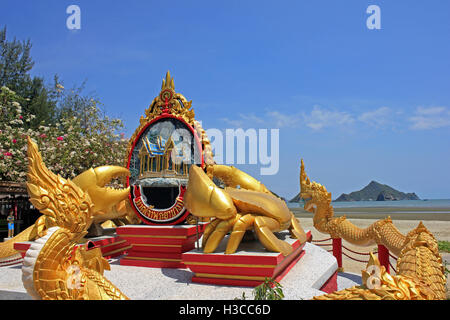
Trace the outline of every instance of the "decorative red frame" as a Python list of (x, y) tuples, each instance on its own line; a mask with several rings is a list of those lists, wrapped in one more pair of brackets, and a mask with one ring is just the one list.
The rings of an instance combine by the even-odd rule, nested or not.
[[(146, 129), (152, 124), (162, 119), (168, 118), (172, 118), (180, 121), (185, 124), (194, 136), (194, 138), (197, 144), (198, 150), (200, 150), (201, 162), (201, 168), (204, 168), (204, 163), (203, 150), (202, 145), (198, 136), (193, 127), (182, 118), (173, 115), (169, 113), (164, 113), (159, 116), (153, 119), (144, 126), (139, 133), (133, 142), (128, 156), (127, 167), (128, 170), (130, 166), (131, 157), (136, 144)], [(187, 210), (177, 219), (171, 222), (167, 223), (153, 223), (147, 220), (138, 213), (133, 203), (131, 193), (130, 193), (128, 198), (131, 206), (141, 221), (148, 225), (175, 225), (180, 223), (185, 220), (188, 215), (189, 215), (189, 211)], [(129, 179), (131, 177), (127, 177), (126, 186), (128, 187), (130, 186)]]

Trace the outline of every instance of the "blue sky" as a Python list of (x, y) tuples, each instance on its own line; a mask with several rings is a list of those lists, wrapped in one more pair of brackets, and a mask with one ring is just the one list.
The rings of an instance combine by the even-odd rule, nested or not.
[[(87, 80), (86, 91), (95, 91), (109, 115), (122, 118), (126, 126), (125, 133), (130, 136), (138, 124), (139, 118), (159, 91), (162, 79), (168, 69), (174, 77), (176, 90), (192, 100), (197, 119), (202, 121), (204, 128), (280, 128), (280, 171), (274, 176), (260, 176), (259, 164), (238, 166), (256, 177), (278, 194), (290, 198), (298, 193), (299, 158), (304, 158), (307, 172), (312, 179), (325, 185), (335, 198), (342, 193), (358, 190), (373, 180), (390, 185), (404, 192), (415, 192), (422, 198), (450, 198), (450, 61), (450, 22), (448, 16), (450, 5), (448, 1), (264, 1), (18, 1), (3, 0), (0, 13), (0, 25), (7, 25), (9, 37), (30, 38), (33, 44), (32, 55), (36, 63), (32, 73), (50, 80), (57, 73), (68, 88)], [(76, 31), (66, 29), (66, 7), (76, 3), (81, 9), (81, 29)], [(366, 8), (373, 4), (381, 8), (381, 30), (369, 30), (366, 26)]]

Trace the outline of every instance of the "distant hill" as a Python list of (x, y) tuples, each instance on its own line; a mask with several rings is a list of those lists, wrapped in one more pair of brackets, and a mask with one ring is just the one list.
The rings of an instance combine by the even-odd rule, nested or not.
[(335, 201), (381, 201), (404, 200), (420, 200), (418, 196), (414, 193), (407, 193), (401, 192), (387, 185), (379, 183), (375, 181), (371, 181), (367, 186), (360, 190), (346, 194), (344, 193), (338, 197)]
[(301, 201), (300, 197), (300, 193), (298, 193), (295, 197), (288, 201), (291, 203), (295, 202), (299, 202)]
[[(381, 201), (404, 200), (420, 200), (418, 196), (414, 193), (407, 193), (401, 192), (387, 185), (379, 183), (375, 181), (371, 181), (367, 186), (362, 189), (358, 191), (352, 192), (349, 194), (344, 193), (338, 197), (335, 201)], [(293, 198), (288, 202), (301, 202), (300, 193)]]

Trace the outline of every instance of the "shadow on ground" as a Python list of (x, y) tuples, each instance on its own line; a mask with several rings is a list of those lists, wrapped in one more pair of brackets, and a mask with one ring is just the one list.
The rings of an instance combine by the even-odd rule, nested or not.
[(32, 300), (32, 299), (27, 293), (19, 292), (8, 291), (0, 290), (0, 300)]
[(193, 275), (193, 273), (189, 271), (180, 269), (178, 269), (162, 268), (161, 270), (162, 274), (168, 277), (176, 280), (176, 282), (181, 283), (191, 283), (191, 279)]
[(339, 277), (342, 277), (350, 280), (356, 283), (361, 284), (362, 282), (362, 277), (356, 274), (352, 273), (340, 272), (339, 275)]

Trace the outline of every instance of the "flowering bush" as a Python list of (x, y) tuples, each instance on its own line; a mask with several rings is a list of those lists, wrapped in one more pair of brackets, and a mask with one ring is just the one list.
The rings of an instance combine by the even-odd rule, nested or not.
[(83, 110), (83, 117), (89, 121), (83, 121), (76, 116), (63, 113), (57, 123), (48, 125), (43, 123), (35, 130), (25, 129), (25, 125), (36, 117), (32, 114), (23, 114), (19, 96), (4, 85), (0, 90), (0, 181), (26, 182), (27, 164), (27, 135), (36, 141), (46, 166), (52, 171), (66, 178), (72, 178), (91, 167), (96, 167), (102, 165), (123, 165), (126, 153), (127, 142), (122, 134), (117, 133), (123, 126), (121, 119), (111, 119), (106, 116), (101, 116), (100, 111), (97, 106), (97, 102), (91, 99), (89, 106)]

